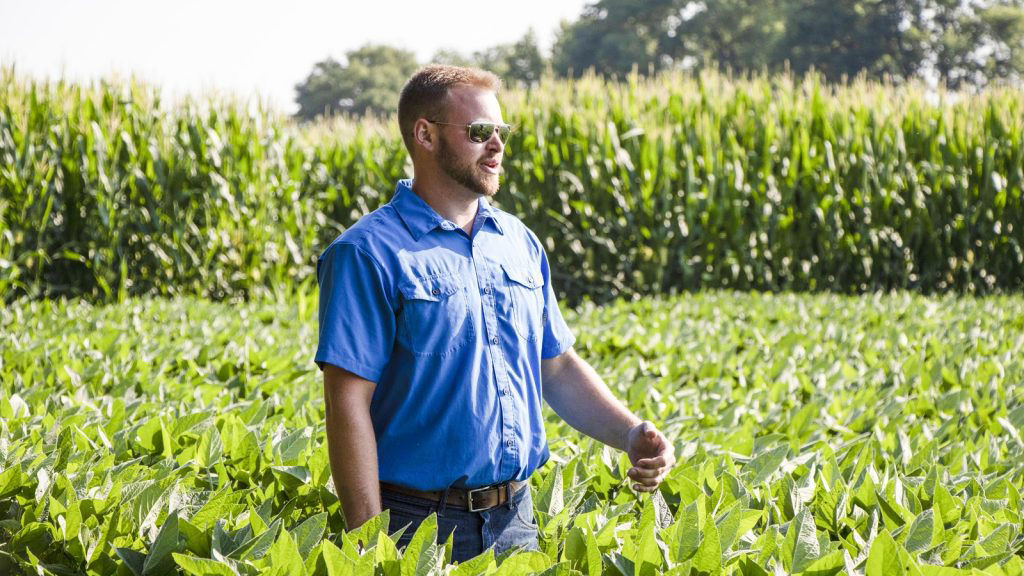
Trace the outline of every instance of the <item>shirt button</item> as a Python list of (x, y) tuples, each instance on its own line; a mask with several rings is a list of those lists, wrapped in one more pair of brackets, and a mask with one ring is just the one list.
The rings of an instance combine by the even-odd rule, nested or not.
[(510, 389), (507, 387), (503, 389), (503, 395), (508, 396), (510, 393)]
[(493, 345), (497, 345), (498, 343), (498, 339), (497, 337), (493, 337), (491, 340), (491, 342)]
[(509, 448), (512, 448), (514, 443), (512, 439), (508, 439), (506, 442), (506, 446)]
[(483, 293), (486, 294), (490, 294), (491, 292), (491, 291), (490, 287), (486, 287), (483, 289)]
[(435, 288), (435, 289), (432, 290), (432, 294), (435, 295), (439, 295), (440, 291), (440, 290)]

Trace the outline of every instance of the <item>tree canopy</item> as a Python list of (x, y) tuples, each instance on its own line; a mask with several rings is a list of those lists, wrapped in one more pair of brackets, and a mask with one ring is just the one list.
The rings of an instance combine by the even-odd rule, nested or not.
[(330, 58), (317, 63), (305, 81), (296, 86), (296, 101), (300, 107), (296, 115), (303, 119), (312, 119), (319, 115), (345, 112), (360, 115), (369, 113), (386, 114), (396, 110), (400, 91), (405, 81), (419, 67), (413, 52), (383, 45), (367, 45), (347, 53), (344, 64)]
[[(445, 49), (434, 54), (434, 62), (476, 66), (491, 70), (507, 83), (533, 85), (548, 68), (558, 75), (578, 75), (588, 71), (621, 77), (636, 69), (641, 75), (667, 69), (723, 68), (739, 72), (817, 71), (833, 82), (859, 75), (900, 80), (921, 76), (943, 82), (950, 87), (981, 86), (1000, 79), (1020, 80), (1024, 75), (1024, 0), (595, 0), (586, 5), (577, 21), (562, 23), (548, 60), (541, 51), (532, 29), (516, 42), (494, 46), (468, 55)], [(296, 87), (299, 118), (312, 118), (324, 113), (390, 113), (395, 111), (399, 90), (418, 65), (412, 52), (382, 45), (368, 45), (346, 54), (343, 62), (329, 58), (317, 63), (307, 78)]]
[(681, 0), (597, 0), (586, 7), (578, 21), (562, 24), (551, 58), (556, 73), (577, 75), (588, 69), (607, 75), (624, 75), (636, 67), (641, 74), (667, 67), (691, 68), (717, 66), (738, 71), (776, 71), (789, 68), (799, 73), (814, 68), (832, 81), (862, 73), (875, 77), (906, 78), (929, 75), (955, 88), (964, 84), (983, 85), (994, 79), (1019, 78), (1024, 74), (1024, 0), (727, 0), (705, 1)]

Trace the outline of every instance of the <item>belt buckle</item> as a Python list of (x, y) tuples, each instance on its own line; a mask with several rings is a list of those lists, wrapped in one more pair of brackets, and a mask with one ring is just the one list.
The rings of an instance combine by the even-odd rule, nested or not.
[(477, 493), (492, 489), (492, 486), (480, 487), (482, 488), (472, 489), (467, 491), (468, 509), (469, 512), (477, 512), (486, 510), (491, 507), (486, 507), (476, 508), (474, 505), (473, 497), (475, 493)]

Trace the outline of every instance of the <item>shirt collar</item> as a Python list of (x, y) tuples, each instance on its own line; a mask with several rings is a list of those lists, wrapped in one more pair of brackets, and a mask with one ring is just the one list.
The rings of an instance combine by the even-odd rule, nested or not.
[[(390, 203), (395, 209), (412, 236), (417, 241), (423, 236), (437, 227), (443, 227), (447, 221), (438, 214), (421, 198), (412, 189), (412, 179), (400, 179), (397, 184), (395, 194)], [(496, 210), (483, 198), (479, 198), (477, 219), (489, 219), (499, 233), (504, 234), (496, 217)], [(449, 222), (449, 227), (454, 226)]]

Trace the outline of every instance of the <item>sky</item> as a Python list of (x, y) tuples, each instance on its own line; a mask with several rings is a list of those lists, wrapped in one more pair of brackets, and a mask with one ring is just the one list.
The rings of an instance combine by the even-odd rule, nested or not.
[(542, 49), (549, 49), (561, 20), (576, 20), (587, 0), (522, 0), (501, 3), (460, 0), (425, 2), (373, 0), (359, 2), (311, 0), (272, 1), (266, 0), (0, 0), (0, 63), (36, 78), (66, 78), (78, 81), (134, 75), (161, 88), (169, 98), (215, 91), (262, 99), (285, 112), (294, 111), (294, 86), (306, 77), (315, 63), (329, 56), (341, 60), (346, 52), (368, 43), (381, 43), (412, 50), (423, 64), (441, 47), (467, 53), (518, 40), (532, 26)]

